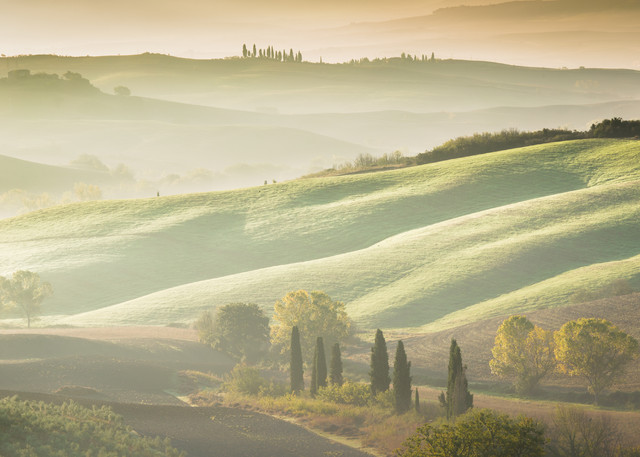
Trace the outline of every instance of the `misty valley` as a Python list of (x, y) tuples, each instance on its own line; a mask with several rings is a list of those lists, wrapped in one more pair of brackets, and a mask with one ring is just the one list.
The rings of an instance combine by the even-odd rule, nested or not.
[[(177, 5), (133, 1), (125, 18), (102, 7), (63, 1), (59, 11), (46, 4), (9, 6), (6, 17), (24, 25), (29, 37), (8, 21), (0, 63), (0, 456), (325, 457), (636, 457), (640, 455), (640, 65), (637, 60), (639, 6), (629, 1), (532, 0), (507, 2), (403, 1), (392, 7), (381, 2), (262, 4), (248, 0), (214, 7), (198, 0)], [(46, 40), (39, 30), (55, 19), (63, 26)]]

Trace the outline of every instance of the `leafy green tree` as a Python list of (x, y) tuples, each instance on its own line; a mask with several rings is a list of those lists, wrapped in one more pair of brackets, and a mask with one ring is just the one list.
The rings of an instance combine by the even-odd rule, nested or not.
[(297, 326), (293, 326), (291, 333), (290, 376), (290, 381), (291, 391), (294, 393), (304, 390), (303, 363), (299, 332)]
[(483, 409), (471, 411), (458, 418), (455, 423), (427, 424), (418, 428), (414, 435), (410, 436), (396, 453), (399, 457), (541, 457), (545, 455), (544, 445), (545, 441), (543, 427), (533, 419), (523, 416), (513, 419), (507, 415), (499, 414), (490, 410)]
[(380, 329), (377, 328), (374, 345), (371, 350), (370, 374), (371, 384), (371, 391), (374, 396), (381, 392), (388, 391), (391, 380), (389, 376), (389, 370), (388, 355), (386, 343), (383, 333)]
[(395, 404), (396, 412), (401, 414), (409, 410), (411, 405), (411, 393), (412, 393), (410, 372), (411, 362), (408, 362), (403, 342), (400, 340), (398, 343), (395, 358), (393, 376), (393, 388), (395, 400)]
[(5, 306), (16, 307), (21, 310), (27, 321), (27, 327), (30, 328), (31, 321), (41, 312), (41, 305), (45, 298), (50, 297), (53, 293), (53, 289), (50, 283), (46, 282), (42, 282), (40, 276), (36, 273), (29, 271), (21, 270), (15, 272), (10, 279), (0, 276), (0, 303)]
[(415, 409), (417, 413), (420, 413), (421, 409), (420, 405), (420, 401), (418, 388), (416, 388), (415, 391)]
[(269, 319), (265, 315), (262, 309), (255, 304), (231, 303), (217, 309), (211, 327), (209, 324), (207, 315), (203, 314), (197, 324), (201, 341), (210, 344), (215, 349), (226, 353), (237, 360), (249, 363), (255, 363), (265, 356), (269, 348)]
[(341, 353), (340, 346), (337, 341), (332, 348), (332, 353), (330, 365), (330, 376), (329, 376), (331, 384), (340, 386), (344, 383), (343, 374), (343, 366), (341, 358)]
[(271, 340), (274, 346), (279, 347), (282, 354), (288, 353), (290, 346), (290, 333), (293, 326), (298, 326), (300, 335), (304, 360), (309, 361), (313, 355), (315, 340), (316, 335), (322, 335), (327, 344), (332, 345), (336, 342), (343, 342), (349, 334), (350, 322), (347, 316), (344, 303), (332, 300), (327, 294), (321, 291), (308, 292), (304, 290), (290, 292), (275, 303), (273, 316), (274, 324), (271, 330)]
[(493, 357), (490, 363), (492, 373), (500, 377), (513, 379), (516, 391), (521, 394), (531, 394), (538, 385), (541, 379), (554, 370), (556, 364), (554, 353), (552, 333), (532, 324), (525, 316), (515, 315), (503, 321), (496, 334), (494, 346), (492, 350)]
[(248, 50), (246, 44), (243, 44), (242, 51), (243, 58), (247, 58), (248, 56)]
[(455, 339), (451, 340), (450, 353), (448, 371), (448, 380), (446, 393), (441, 393), (439, 398), (442, 406), (446, 409), (447, 419), (452, 419), (464, 413), (469, 409), (473, 407), (473, 396), (468, 389), (468, 383), (466, 377), (466, 368), (463, 364), (460, 349)]
[(638, 356), (638, 341), (623, 332), (607, 320), (594, 318), (583, 318), (573, 321), (567, 322), (554, 334), (555, 344), (555, 355), (561, 371), (567, 373), (571, 376), (583, 376), (587, 381), (589, 389), (594, 395), (595, 404), (598, 404), (600, 393), (612, 385), (624, 372), (627, 365)]

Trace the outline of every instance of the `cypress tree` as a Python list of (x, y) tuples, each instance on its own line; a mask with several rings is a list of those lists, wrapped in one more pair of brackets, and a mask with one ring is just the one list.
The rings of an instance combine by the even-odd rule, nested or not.
[(246, 44), (243, 44), (242, 52), (243, 56), (243, 58), (247, 58), (248, 54), (248, 50), (247, 49)]
[(332, 348), (332, 355), (330, 365), (330, 383), (341, 386), (343, 383), (343, 367), (341, 357), (340, 345), (336, 342)]
[(455, 339), (452, 339), (450, 349), (447, 390), (446, 395), (442, 392), (439, 398), (441, 403), (446, 409), (447, 415), (447, 419), (452, 419), (473, 407), (473, 396), (468, 390), (468, 384), (465, 373), (466, 368), (462, 363), (461, 351)]
[(313, 398), (316, 395), (318, 386), (317, 385), (317, 365), (318, 353), (317, 344), (314, 352), (312, 364), (312, 369), (310, 385), (310, 394)]
[(371, 351), (370, 377), (371, 381), (371, 390), (374, 397), (377, 393), (387, 391), (391, 380), (389, 376), (389, 371), (388, 354), (385, 340), (381, 330), (377, 328), (374, 345)]
[(253, 45), (252, 52), (252, 57), (256, 58), (256, 54), (257, 52), (255, 42)]
[(393, 386), (395, 401), (396, 413), (401, 414), (409, 410), (411, 405), (411, 395), (412, 391), (411, 386), (411, 382), (410, 369), (411, 363), (407, 361), (407, 358), (403, 343), (400, 339), (398, 343), (395, 358), (393, 377)]
[(294, 393), (304, 390), (303, 367), (303, 363), (299, 331), (296, 325), (292, 327), (291, 342), (291, 349), (290, 372), (291, 391)]
[(415, 409), (417, 413), (420, 413), (420, 405), (419, 392), (417, 387), (416, 386), (415, 393)]
[(318, 354), (317, 360), (316, 379), (316, 384), (317, 388), (323, 387), (327, 387), (327, 366), (325, 353), (324, 349), (323, 338), (318, 336), (316, 344), (316, 350)]
[(316, 394), (319, 388), (327, 386), (327, 367), (323, 341), (322, 337), (317, 337), (313, 360), (310, 391), (312, 396)]

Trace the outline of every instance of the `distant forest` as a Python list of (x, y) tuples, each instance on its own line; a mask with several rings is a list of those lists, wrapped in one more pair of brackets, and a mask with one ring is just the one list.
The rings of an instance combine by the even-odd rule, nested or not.
[(557, 129), (545, 129), (529, 132), (521, 132), (515, 129), (510, 129), (495, 133), (481, 133), (454, 139), (423, 153), (418, 154), (415, 159), (417, 165), (436, 162), (520, 147), (546, 143), (589, 138), (627, 138), (640, 137), (640, 120), (633, 120), (627, 121), (620, 118), (611, 118), (592, 125), (588, 131), (584, 131)]

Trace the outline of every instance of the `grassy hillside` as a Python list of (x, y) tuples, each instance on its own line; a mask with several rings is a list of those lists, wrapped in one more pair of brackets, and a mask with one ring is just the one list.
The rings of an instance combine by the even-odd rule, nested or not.
[(0, 155), (0, 193), (13, 189), (20, 189), (39, 192), (44, 191), (56, 192), (72, 190), (74, 183), (81, 182), (95, 184), (104, 184), (113, 180), (108, 173), (67, 167), (59, 167), (36, 163)]
[(275, 299), (296, 288), (322, 289), (347, 303), (350, 315), (362, 326), (443, 328), (484, 317), (535, 306), (565, 305), (572, 290), (585, 285), (596, 264), (606, 264), (611, 277), (619, 276), (638, 281), (635, 256), (640, 255), (640, 238), (636, 222), (640, 211), (640, 142), (621, 140), (586, 140), (523, 148), (383, 173), (303, 180), (236, 191), (128, 201), (106, 201), (64, 206), (0, 221), (0, 250), (3, 259), (1, 275), (21, 268), (37, 271), (54, 285), (55, 295), (47, 302), (45, 322), (90, 325), (190, 322), (203, 308), (232, 301), (255, 301), (270, 310)]

